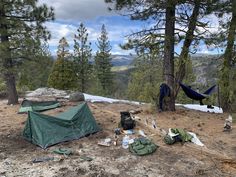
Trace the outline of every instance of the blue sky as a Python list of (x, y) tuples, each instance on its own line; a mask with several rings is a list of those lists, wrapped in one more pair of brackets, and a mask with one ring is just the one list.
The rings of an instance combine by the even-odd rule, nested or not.
[[(125, 54), (135, 53), (132, 51), (122, 50), (119, 46), (119, 44), (124, 44), (127, 40), (126, 36), (132, 32), (140, 30), (145, 24), (145, 22), (137, 21), (132, 21), (127, 17), (122, 16), (115, 12), (108, 11), (108, 4), (104, 3), (104, 0), (39, 0), (39, 3), (45, 3), (49, 6), (54, 7), (56, 20), (52, 22), (48, 22), (45, 24), (51, 33), (52, 37), (49, 42), (49, 46), (52, 54), (55, 55), (59, 41), (62, 37), (66, 37), (72, 49), (73, 47), (73, 38), (80, 23), (83, 22), (88, 31), (89, 35), (89, 40), (92, 44), (93, 53), (95, 53), (97, 50), (95, 43), (100, 34), (102, 24), (105, 24), (109, 39), (112, 46), (112, 54), (120, 54), (127, 55)], [(205, 45), (201, 44), (198, 53), (217, 53), (216, 49), (213, 52), (207, 49)], [(180, 45), (176, 47), (176, 52), (180, 52)], [(213, 27), (218, 25), (217, 23), (213, 23)]]

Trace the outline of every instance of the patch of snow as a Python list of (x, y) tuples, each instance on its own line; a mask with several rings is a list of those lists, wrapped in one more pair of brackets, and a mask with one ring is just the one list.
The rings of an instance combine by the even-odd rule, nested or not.
[(115, 103), (119, 103), (117, 102), (122, 103), (128, 103), (135, 104), (137, 105), (142, 104), (142, 103), (134, 101), (124, 100), (114, 99), (100, 96), (96, 96), (88, 94), (85, 94), (84, 92), (85, 99), (86, 101), (95, 102), (102, 102)]
[(223, 113), (223, 112), (222, 108), (216, 107), (218, 106), (213, 106), (213, 108), (211, 109), (206, 107), (208, 106), (206, 105), (190, 104), (175, 104), (178, 106), (182, 106), (189, 109), (198, 110), (204, 112), (219, 113)]
[[(26, 98), (30, 98), (35, 97), (33, 98), (40, 97), (52, 97), (68, 99), (70, 95), (69, 93), (63, 90), (58, 90), (58, 89), (43, 87), (45, 88), (39, 88), (27, 94), (26, 93)], [(117, 103), (126, 103), (135, 104), (137, 105), (142, 104), (142, 103), (134, 101), (124, 100), (122, 100), (110, 98), (99, 96), (92, 95), (84, 93), (85, 101), (96, 102), (100, 102)]]
[(175, 106), (183, 106), (183, 104), (175, 103)]

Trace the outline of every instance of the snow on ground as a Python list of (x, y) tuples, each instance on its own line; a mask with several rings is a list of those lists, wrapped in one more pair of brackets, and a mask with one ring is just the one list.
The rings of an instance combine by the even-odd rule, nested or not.
[[(109, 98), (100, 96), (96, 96), (88, 94), (85, 94), (84, 92), (85, 99), (86, 101), (95, 102), (101, 102), (116, 103), (114, 102), (124, 103), (139, 104), (144, 104), (144, 103), (132, 101), (126, 100), (122, 100)], [(213, 108), (212, 109), (208, 108), (207, 109), (207, 105), (188, 104), (176, 104), (176, 106), (180, 106), (180, 105), (186, 108), (190, 109), (197, 110), (205, 112), (219, 113), (223, 113), (223, 112), (222, 108), (216, 107), (218, 106), (213, 106)]]
[(139, 102), (126, 100), (114, 99), (100, 96), (96, 96), (88, 94), (85, 94), (84, 92), (85, 99), (86, 101), (95, 102), (104, 102), (113, 103), (117, 102), (121, 103), (125, 103), (138, 104), (136, 105), (143, 104)]
[(206, 107), (208, 106), (206, 105), (190, 104), (176, 104), (176, 106), (182, 106), (189, 109), (198, 110), (204, 112), (219, 113), (223, 113), (223, 112), (222, 108), (216, 107), (218, 106), (213, 106), (213, 108), (211, 109)]
[[(39, 88), (27, 94), (26, 97), (35, 97), (48, 96), (52, 96), (57, 97), (69, 99), (69, 93), (63, 90), (61, 90), (50, 88)], [(118, 103), (126, 103), (139, 105), (140, 104), (144, 104), (144, 103), (133, 101), (116, 99), (99, 96), (92, 95), (84, 93), (85, 99), (86, 101), (95, 102), (99, 102)], [(205, 112), (222, 113), (223, 113), (223, 109), (216, 106), (212, 106), (214, 107), (211, 109), (207, 108), (207, 105), (188, 104), (176, 104), (176, 106), (182, 106), (189, 109), (197, 110)]]
[[(26, 98), (31, 99), (35, 97), (50, 97), (63, 98), (68, 99), (69, 97), (69, 93), (63, 90), (60, 90), (52, 88), (48, 88), (44, 87), (46, 88), (39, 88), (33, 91), (26, 94)], [(99, 96), (92, 95), (84, 93), (85, 99), (86, 101), (95, 102), (101, 102), (116, 103), (114, 102), (125, 103), (135, 104), (137, 105), (142, 104), (142, 103), (134, 101), (125, 100), (115, 99)]]

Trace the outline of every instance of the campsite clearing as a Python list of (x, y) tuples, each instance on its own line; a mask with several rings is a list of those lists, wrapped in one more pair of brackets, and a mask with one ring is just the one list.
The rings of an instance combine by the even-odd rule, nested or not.
[[(148, 112), (145, 105), (135, 105), (122, 103), (88, 103), (89, 106), (98, 124), (104, 130), (90, 136), (77, 140), (65, 142), (50, 147), (45, 150), (23, 139), (22, 132), (26, 122), (27, 114), (17, 114), (20, 105), (12, 106), (6, 105), (6, 100), (0, 101), (0, 177), (27, 176), (33, 177), (40, 176), (55, 177), (92, 176), (113, 177), (117, 176), (126, 177), (141, 177), (145, 176), (149, 177), (168, 176), (215, 176), (223, 177), (236, 176), (236, 130), (234, 124), (231, 132), (223, 132), (223, 127), (227, 114), (206, 113), (197, 111), (189, 110), (178, 106), (176, 112), (165, 112), (152, 114)], [(112, 145), (108, 147), (97, 145), (98, 141), (102, 139), (109, 138), (114, 139), (114, 130), (117, 126), (120, 120), (120, 111), (135, 110), (135, 109), (144, 110), (136, 116), (139, 116), (136, 128), (138, 130), (143, 130), (145, 134), (153, 140), (159, 147), (154, 153), (146, 156), (136, 156), (121, 147), (121, 142), (123, 135), (119, 135), (118, 144), (117, 146)], [(151, 127), (151, 123), (154, 118), (158, 127), (168, 131), (169, 128), (183, 128), (189, 131), (196, 133), (198, 137), (207, 147), (200, 147), (191, 143), (167, 145), (163, 142), (163, 138), (158, 130)], [(43, 112), (46, 114), (54, 115), (65, 111), (76, 103), (64, 102), (62, 107)], [(53, 153), (56, 148), (72, 149), (73, 155), (66, 156)], [(32, 160), (40, 158), (50, 159), (40, 163), (33, 163)], [(149, 125), (144, 125), (147, 119)]]

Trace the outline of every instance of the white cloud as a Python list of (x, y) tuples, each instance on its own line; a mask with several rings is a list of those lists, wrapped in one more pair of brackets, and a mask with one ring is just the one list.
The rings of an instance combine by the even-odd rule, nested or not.
[(209, 50), (205, 49), (201, 50), (197, 53), (207, 54), (210, 54), (211, 52)]
[(203, 28), (202, 27), (198, 27), (198, 30), (205, 35), (216, 34), (220, 32), (226, 32), (226, 29), (224, 28), (222, 28), (221, 24), (220, 26), (220, 21), (225, 23), (225, 22), (229, 21), (230, 17), (230, 15), (229, 14), (225, 14), (221, 17), (223, 18), (218, 18), (215, 14), (211, 14), (206, 16), (202, 19), (199, 20), (206, 23), (207, 22), (208, 22), (207, 31)]
[[(100, 34), (102, 24), (105, 24), (110, 42), (113, 44), (112, 49), (112, 54), (129, 54), (129, 51), (122, 50), (119, 46), (120, 43), (124, 43), (128, 40), (125, 36), (141, 29), (141, 23), (134, 25), (133, 21), (125, 22), (117, 18), (110, 17), (108, 18), (105, 17), (112, 16), (118, 16), (115, 12), (108, 11), (108, 6), (111, 6), (111, 4), (107, 4), (102, 0), (39, 0), (39, 4), (45, 3), (49, 6), (54, 7), (55, 11), (56, 21), (45, 23), (52, 35), (52, 37), (49, 43), (50, 47), (54, 50), (57, 46), (59, 41), (62, 37), (66, 37), (66, 38), (72, 48), (74, 41), (73, 43), (74, 34), (76, 34), (79, 23), (84, 22), (89, 34), (89, 42), (95, 43)], [(207, 22), (207, 20), (211, 22), (210, 27), (211, 25), (210, 31), (215, 32), (219, 30), (219, 23), (217, 18), (213, 15), (208, 17), (200, 20)], [(205, 47), (199, 51), (207, 52), (211, 52)], [(146, 23), (146, 27), (150, 27), (154, 24)], [(205, 31), (202, 29), (198, 29), (202, 32)], [(93, 52), (97, 50), (93, 48)], [(117, 21), (114, 20), (117, 19)]]
[(55, 15), (57, 19), (66, 20), (66, 21), (81, 20), (93, 19), (97, 17), (98, 16), (106, 16), (115, 15), (114, 12), (110, 12), (107, 7), (111, 5), (104, 2), (104, 0), (55, 0), (39, 0), (40, 4), (44, 3), (55, 8)]
[(136, 26), (128, 25), (125, 26), (121, 25), (112, 25), (114, 26), (110, 26), (106, 29), (108, 29), (109, 40), (110, 39), (114, 41), (121, 41), (121, 40), (123, 41), (127, 39), (127, 37), (126, 36), (132, 33), (132, 32), (140, 30), (140, 26)]
[(202, 42), (202, 44), (201, 42), (197, 49), (197, 53), (200, 54), (222, 54), (222, 48), (220, 48), (216, 46), (213, 44), (209, 46), (208, 46)]
[(49, 45), (52, 47), (57, 46), (59, 42), (59, 40), (63, 37), (65, 37), (71, 46), (73, 39), (73, 37), (76, 31), (76, 27), (72, 25), (67, 24), (63, 24), (55, 22), (49, 22), (45, 24), (47, 28), (51, 33), (51, 39), (49, 41)]
[[(79, 27), (71, 24), (67, 24), (58, 22), (54, 21), (56, 22), (48, 22), (47, 21), (46, 26), (51, 33), (51, 38), (48, 43), (51, 48), (54, 48), (54, 50), (52, 50), (52, 54), (56, 54), (55, 49), (58, 45), (59, 41), (62, 37), (66, 38), (71, 48), (73, 48), (74, 41), (74, 35), (77, 34), (77, 28)], [(126, 35), (133, 31), (137, 30), (139, 28), (136, 26), (127, 26), (124, 28), (121, 23), (121, 25), (106, 26), (106, 27), (108, 34), (108, 38), (110, 42), (114, 44), (112, 47), (112, 53), (115, 54), (129, 54), (130, 52), (134, 53), (133, 51), (129, 51), (123, 50), (119, 47), (119, 44), (123, 44), (123, 43), (127, 42), (127, 38), (124, 36)], [(88, 41), (92, 43), (94, 48), (95, 47), (95, 43), (100, 35), (101, 31), (101, 25), (99, 25), (95, 24), (95, 25), (89, 27), (85, 26), (87, 30), (88, 34)], [(95, 53), (97, 49), (93, 48), (93, 53)]]

